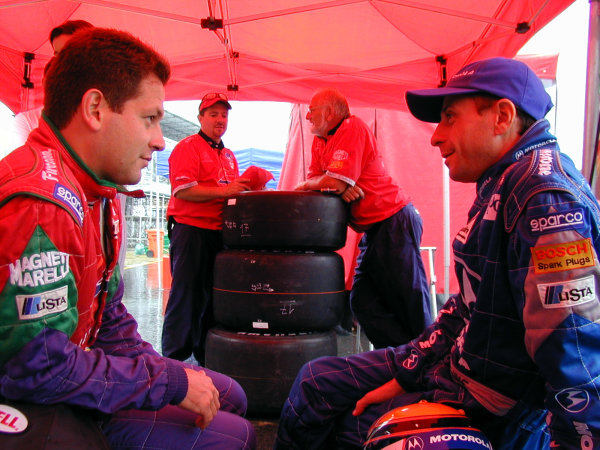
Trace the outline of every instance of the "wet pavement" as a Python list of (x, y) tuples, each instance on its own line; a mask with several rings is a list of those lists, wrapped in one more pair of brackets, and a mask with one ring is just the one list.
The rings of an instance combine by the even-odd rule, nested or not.
[[(160, 342), (161, 338), (164, 307), (169, 297), (170, 278), (161, 271), (160, 277), (156, 259), (127, 257), (125, 262), (124, 277), (125, 292), (123, 301), (129, 311), (138, 322), (139, 332), (143, 339), (152, 344), (157, 351), (161, 351)], [(248, 417), (252, 422), (257, 434), (257, 450), (268, 450), (272, 449), (277, 427), (277, 417)], [(356, 331), (348, 332), (338, 328), (337, 341), (338, 355), (343, 356), (369, 349), (369, 344), (363, 333), (357, 340)]]

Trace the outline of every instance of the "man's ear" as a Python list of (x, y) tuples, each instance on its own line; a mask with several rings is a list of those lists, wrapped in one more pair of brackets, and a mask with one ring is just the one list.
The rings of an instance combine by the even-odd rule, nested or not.
[(507, 132), (514, 125), (517, 118), (517, 113), (516, 108), (513, 102), (506, 98), (502, 98), (497, 101), (494, 106), (497, 117), (495, 125), (495, 130), (496, 134), (503, 134)]
[(96, 131), (100, 129), (105, 112), (105, 108), (109, 107), (101, 91), (97, 89), (89, 89), (82, 97), (81, 106), (80, 104), (81, 109), (82, 119), (91, 129)]
[(324, 119), (328, 122), (332, 122), (335, 118), (335, 112), (332, 106), (328, 105), (324, 105), (323, 110), (323, 115)]

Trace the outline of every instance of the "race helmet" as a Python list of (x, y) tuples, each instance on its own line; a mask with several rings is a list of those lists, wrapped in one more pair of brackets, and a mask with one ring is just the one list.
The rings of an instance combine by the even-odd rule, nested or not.
[(492, 445), (481, 431), (471, 426), (470, 422), (464, 412), (444, 404), (432, 403), (422, 400), (420, 402), (393, 409), (376, 420), (370, 428), (363, 449), (368, 450), (441, 450), (452, 449), (475, 450), (492, 450)]

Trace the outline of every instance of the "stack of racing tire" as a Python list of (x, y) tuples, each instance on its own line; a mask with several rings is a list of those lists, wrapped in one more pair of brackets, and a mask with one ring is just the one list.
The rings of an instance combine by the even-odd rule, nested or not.
[(229, 375), (241, 384), (248, 396), (248, 413), (252, 415), (278, 415), (299, 369), (306, 362), (320, 356), (337, 355), (337, 340), (334, 328), (342, 320), (345, 298), (344, 261), (335, 251), (345, 245), (347, 228), (347, 206), (337, 195), (300, 191), (249, 191), (227, 199), (223, 213), (223, 241), (226, 248), (216, 256), (213, 289), (213, 309), (217, 326), (208, 331), (206, 343), (206, 367)]

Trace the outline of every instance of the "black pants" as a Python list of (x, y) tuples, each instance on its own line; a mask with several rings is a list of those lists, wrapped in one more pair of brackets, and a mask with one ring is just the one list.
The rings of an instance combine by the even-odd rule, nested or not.
[(174, 222), (171, 230), (170, 247), (170, 259), (172, 278), (170, 294), (165, 314), (162, 336), (162, 351), (164, 356), (183, 361), (193, 354), (200, 365), (204, 365), (204, 348), (207, 331), (215, 324), (212, 306), (213, 273), (216, 254), (222, 249), (221, 231), (204, 229)]

